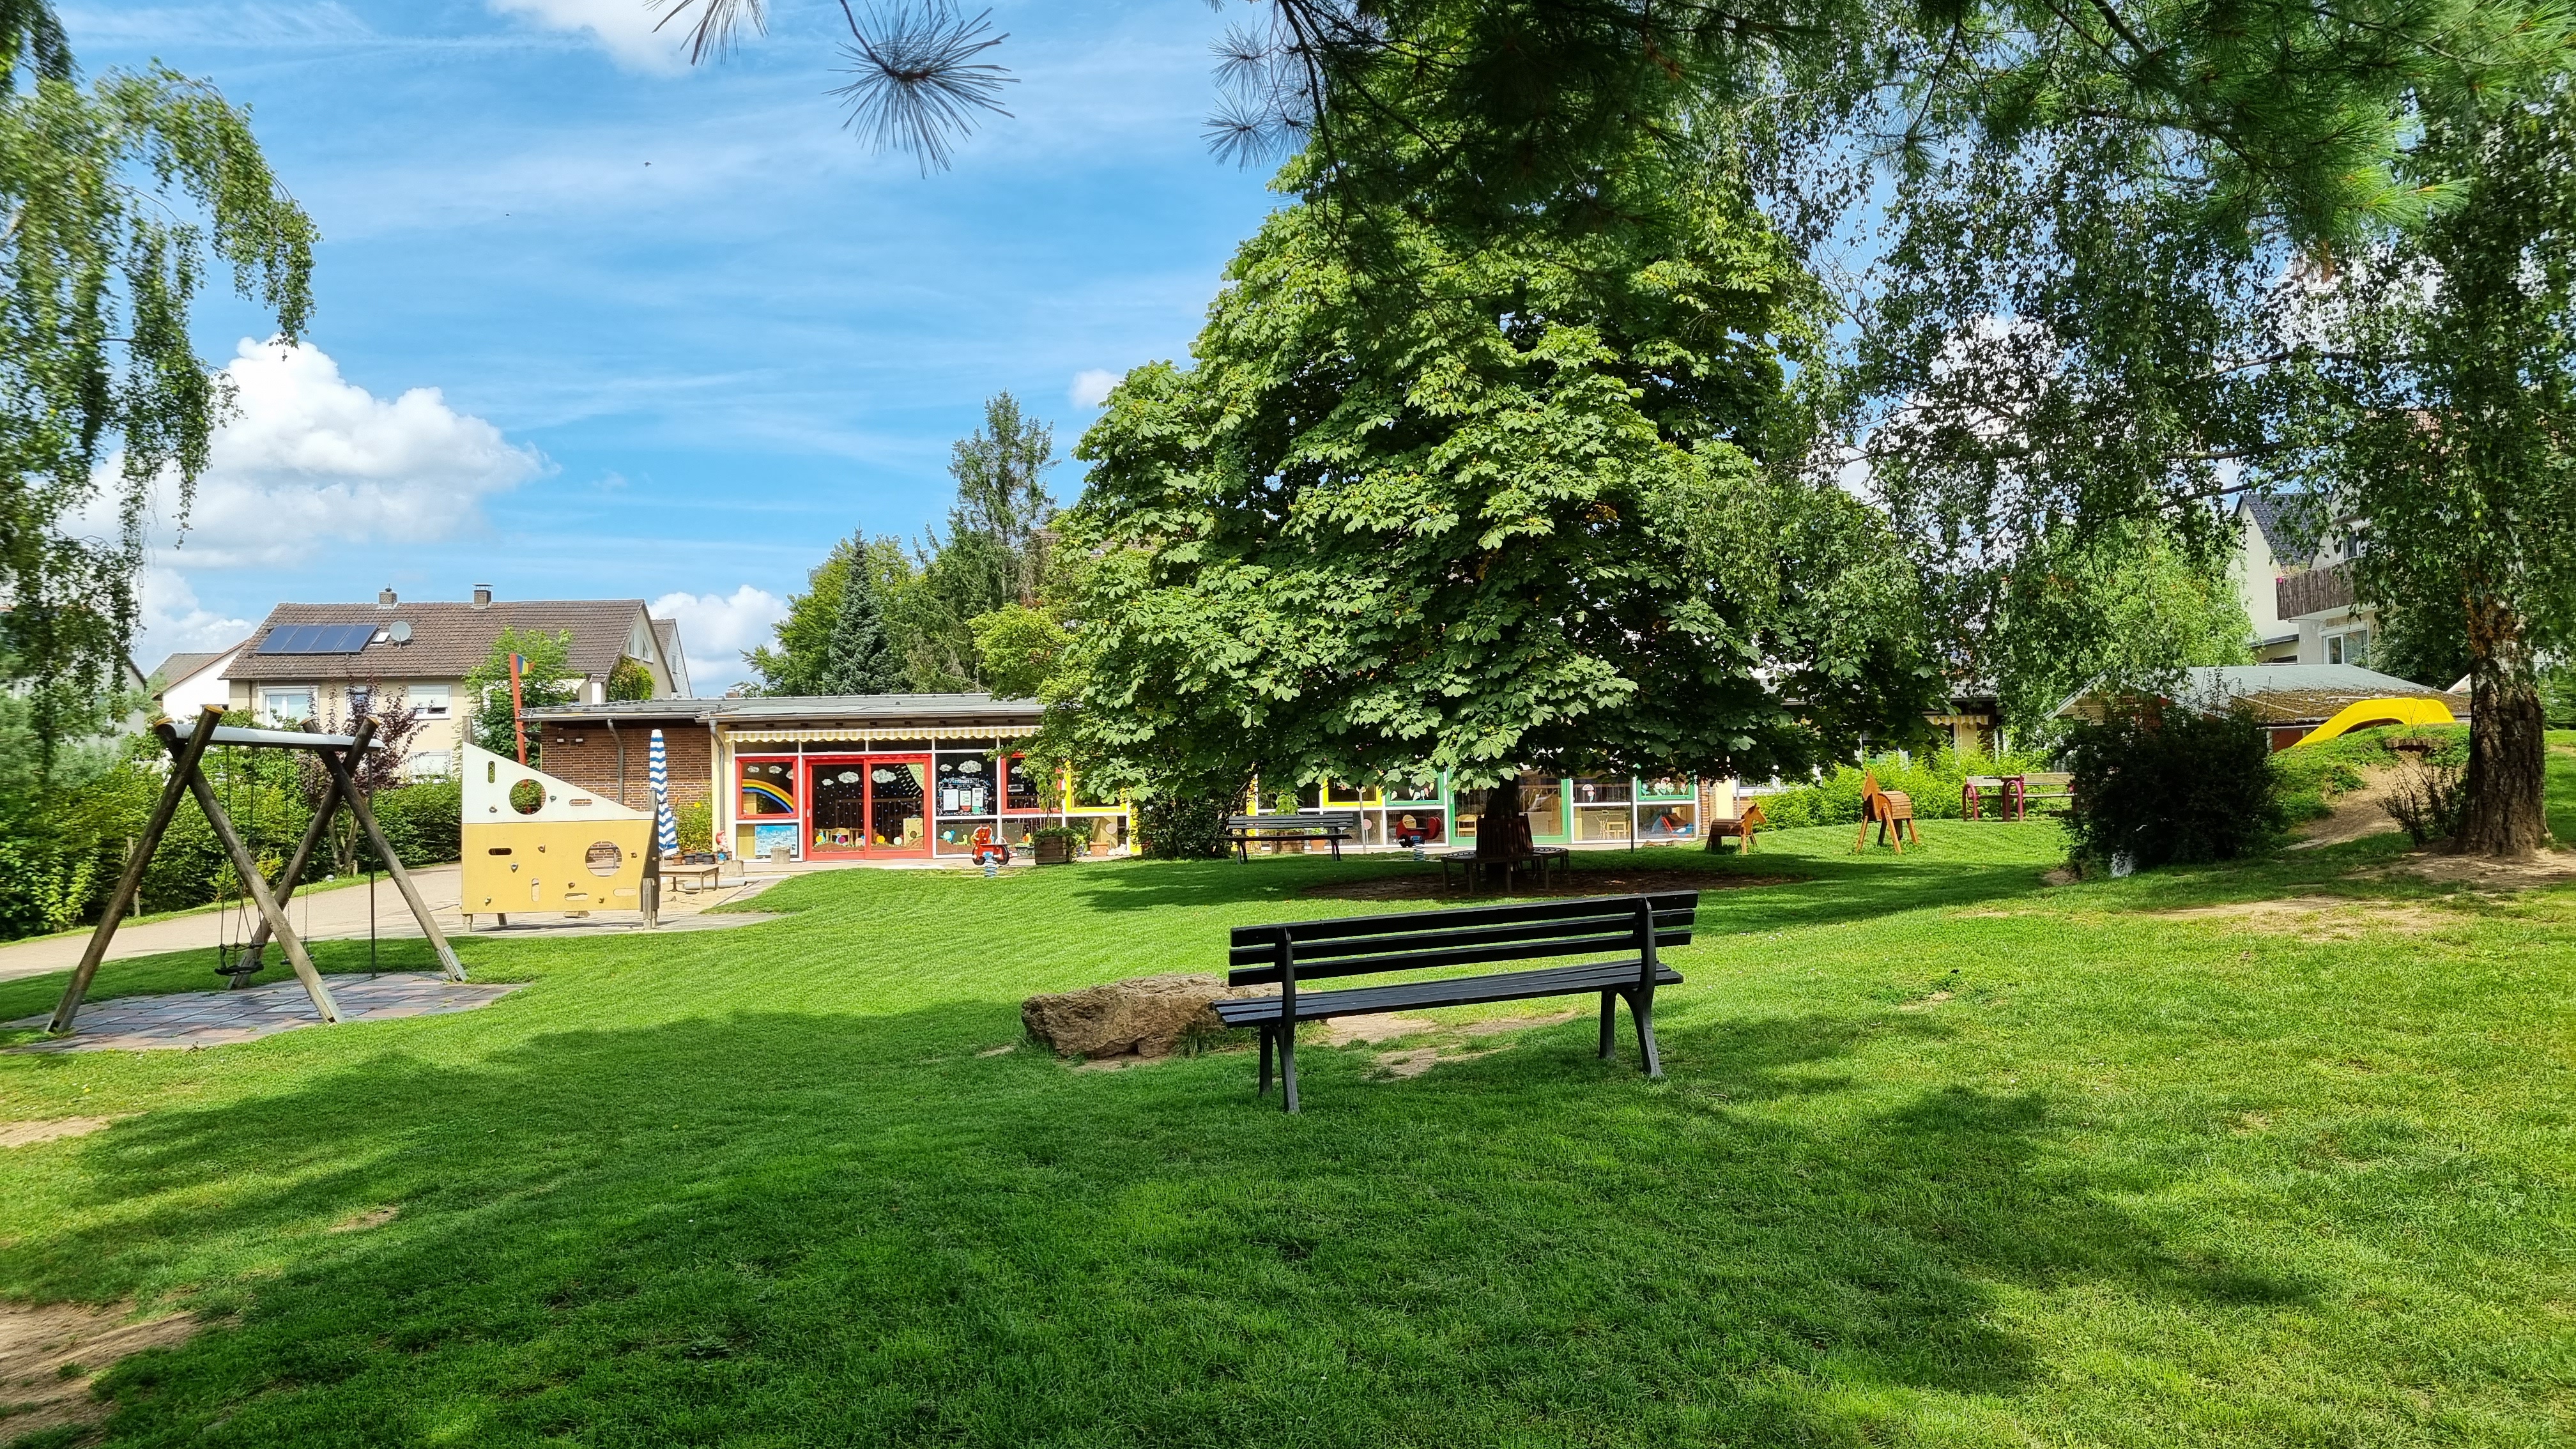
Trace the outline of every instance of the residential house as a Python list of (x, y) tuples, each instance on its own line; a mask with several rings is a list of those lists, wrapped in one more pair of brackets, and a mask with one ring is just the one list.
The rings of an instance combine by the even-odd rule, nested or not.
[[(2470, 717), (2472, 700), (2466, 693), (2434, 690), (2350, 663), (2193, 667), (2186, 670), (2166, 701), (2209, 712), (2243, 707), (2265, 728), (2273, 750), (2286, 749), (2358, 705), (2375, 706), (2413, 700), (2435, 700), (2462, 721)], [(2068, 700), (2055, 712), (2058, 717), (2099, 721), (2122, 691), (2099, 683)], [(2382, 716), (2375, 708), (2358, 711), (2343, 720), (2342, 728), (2362, 728), (2370, 724), (2404, 722), (2406, 716), (2394, 709)]]
[(247, 639), (220, 650), (205, 652), (177, 652), (168, 656), (151, 674), (157, 685), (151, 696), (160, 713), (174, 719), (192, 719), (206, 704), (230, 705), (232, 688), (224, 676), (247, 643)]
[(692, 691), (676, 622), (652, 618), (642, 599), (496, 601), (488, 585), (476, 585), (470, 602), (408, 602), (387, 588), (373, 604), (279, 604), (222, 670), (230, 708), (253, 711), (269, 723), (290, 724), (317, 715), (328, 724), (348, 720), (378, 702), (398, 703), (418, 710), (423, 724), (409, 746), (408, 768), (416, 775), (446, 774), (452, 769), (464, 719), (476, 705), (465, 697), (464, 677), (485, 661), (502, 629), (571, 634), (568, 658), (583, 703), (605, 703), (610, 678), (622, 659), (634, 659), (652, 675), (652, 699), (687, 698)]
[(2242, 539), (2235, 566), (2237, 587), (2253, 626), (2253, 652), (2258, 663), (2367, 665), (2376, 628), (2375, 611), (2356, 600), (2350, 559), (2364, 531), (2347, 520), (2330, 526), (2320, 523), (2317, 500), (2304, 494), (2273, 498), (2248, 494), (2240, 500), (2234, 516)]

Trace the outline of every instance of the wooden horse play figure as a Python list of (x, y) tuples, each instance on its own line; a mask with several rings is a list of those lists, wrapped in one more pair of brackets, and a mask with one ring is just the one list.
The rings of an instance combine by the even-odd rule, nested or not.
[(1881, 789), (1872, 770), (1864, 775), (1861, 826), (1855, 841), (1854, 852), (1865, 848), (1871, 823), (1877, 823), (1880, 832), (1878, 844), (1891, 844), (1900, 855), (1909, 834), (1919, 847), (1920, 841), (1919, 830), (1915, 823), (1915, 810), (1909, 795), (1904, 792), (1892, 792)]
[(1712, 852), (1719, 850), (1721, 841), (1731, 837), (1739, 841), (1739, 853), (1748, 853), (1753, 849), (1756, 830), (1768, 824), (1759, 802), (1736, 796), (1730, 784), (1726, 799), (1732, 815), (1723, 817), (1712, 814), (1707, 823), (1707, 842), (1704, 848)]

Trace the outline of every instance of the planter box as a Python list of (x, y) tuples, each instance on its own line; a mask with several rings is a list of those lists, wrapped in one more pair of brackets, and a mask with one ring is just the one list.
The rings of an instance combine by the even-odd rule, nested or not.
[(1034, 862), (1041, 865), (1071, 863), (1074, 859), (1074, 842), (1060, 838), (1045, 838), (1034, 841)]

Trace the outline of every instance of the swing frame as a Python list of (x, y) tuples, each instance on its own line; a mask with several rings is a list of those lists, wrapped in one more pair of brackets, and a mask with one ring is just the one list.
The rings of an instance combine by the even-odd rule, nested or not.
[[(166, 718), (155, 720), (151, 728), (173, 760), (170, 774), (47, 1028), (53, 1035), (71, 1034), (76, 1014), (121, 921), (134, 904), (151, 859), (185, 795), (193, 796), (235, 869), (260, 917), (242, 959), (254, 963), (272, 938), (282, 949), (325, 1023), (340, 1021), (339, 1009), (282, 907), (301, 879), (337, 807), (345, 805), (380, 858), (436, 954), (446, 980), (464, 982), (466, 973), (356, 785), (348, 763), (371, 745), (376, 721), (362, 718), (352, 735), (339, 736), (221, 726), (224, 706), (209, 703), (187, 735)], [(317, 756), (329, 777), (304, 838), (272, 887), (202, 771), (202, 756), (214, 744), (309, 750)]]

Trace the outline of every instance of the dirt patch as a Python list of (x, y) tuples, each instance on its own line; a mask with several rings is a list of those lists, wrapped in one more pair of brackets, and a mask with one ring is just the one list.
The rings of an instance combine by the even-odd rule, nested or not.
[(127, 1356), (146, 1349), (183, 1344), (204, 1326), (194, 1315), (181, 1313), (141, 1322), (126, 1321), (134, 1308), (131, 1301), (100, 1307), (66, 1304), (34, 1306), (0, 1302), (0, 1440), (13, 1440), (48, 1429), (103, 1421), (112, 1407), (90, 1396), (95, 1375)]
[(2372, 767), (2361, 770), (2366, 784), (2337, 796), (2331, 804), (2331, 813), (2299, 827), (2295, 833), (2300, 837), (2290, 848), (2295, 850), (2319, 848), (2399, 830), (2398, 822), (2383, 807), (2392, 794), (2399, 774), (2395, 769)]
[(1480, 900), (1560, 898), (1688, 890), (1713, 891), (1802, 883), (1809, 877), (1790, 875), (1751, 875), (1664, 869), (1571, 871), (1565, 880), (1541, 886), (1521, 884), (1504, 891), (1467, 896), (1462, 883), (1446, 887), (1439, 874), (1411, 874), (1373, 879), (1318, 883), (1304, 888), (1302, 894), (1309, 897), (1356, 900)]
[(1904, 1012), (1919, 1012), (1927, 1010), (1954, 999), (1953, 993), (1945, 990), (1933, 992), (1922, 998), (1900, 1004), (1897, 1009)]
[(383, 1226), (396, 1218), (400, 1210), (397, 1205), (378, 1208), (357, 1214), (332, 1225), (329, 1231), (339, 1233), (363, 1231)]
[(57, 1119), (0, 1123), (0, 1148), (24, 1146), (66, 1138), (82, 1136), (102, 1130), (111, 1124), (112, 1119), (101, 1117), (73, 1117)]
[(2162, 919), (2224, 922), (2249, 931), (2325, 940), (2348, 940), (2372, 932), (2423, 933), (2457, 921), (2456, 916), (2421, 905), (2320, 896), (2310, 896), (2176, 909), (2147, 913)]
[(2397, 862), (2368, 873), (2364, 876), (2383, 878), (2400, 876), (2480, 890), (2517, 890), (2576, 881), (2576, 850), (2544, 851), (2527, 860), (2502, 860), (2477, 856), (2463, 856), (2427, 851), (2415, 852)]
[(1481, 1037), (1545, 1026), (1558, 1025), (1585, 1015), (1584, 1009), (1575, 1008), (1541, 1015), (1498, 1018), (1471, 1022), (1458, 1029), (1468, 1037)]
[(2083, 878), (2081, 873), (2073, 868), (2061, 866), (2044, 872), (2041, 879), (2044, 886), (2057, 887), (2077, 883)]
[(1494, 1054), (1504, 1049), (1499, 1047), (1473, 1051), (1444, 1051), (1433, 1046), (1402, 1051), (1379, 1053), (1374, 1060), (1381, 1073), (1392, 1078), (1409, 1079), (1424, 1075), (1437, 1065), (1465, 1061)]
[(1336, 1047), (1358, 1044), (1373, 1044), (1440, 1030), (1441, 1024), (1431, 1019), (1393, 1014), (1375, 1014), (1332, 1018), (1299, 1031), (1301, 1038)]

